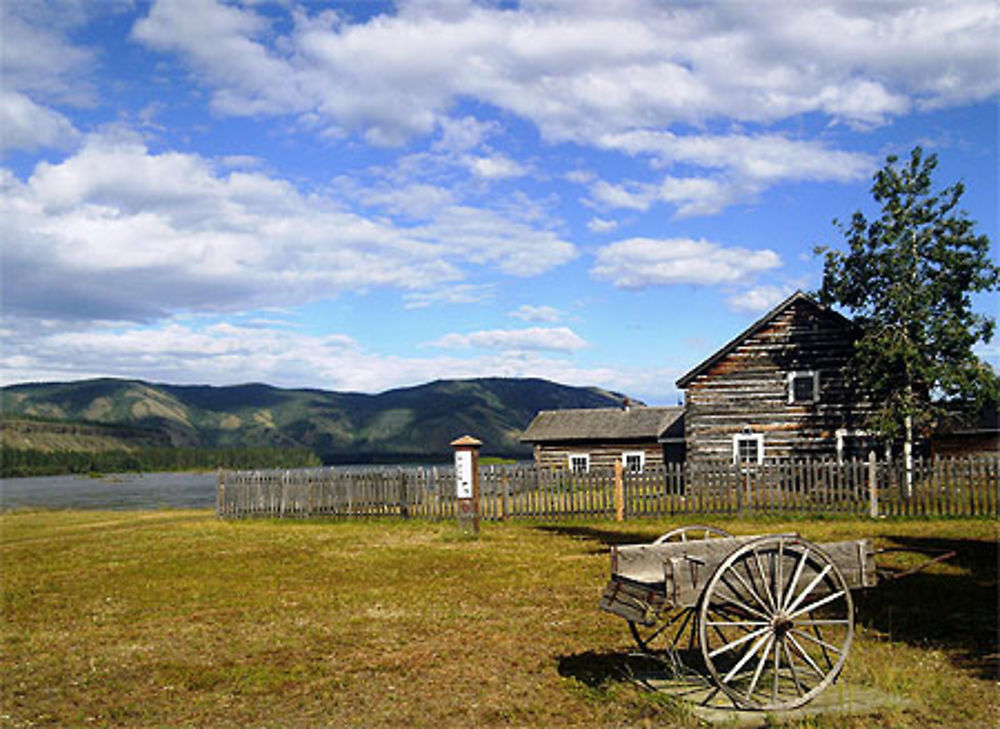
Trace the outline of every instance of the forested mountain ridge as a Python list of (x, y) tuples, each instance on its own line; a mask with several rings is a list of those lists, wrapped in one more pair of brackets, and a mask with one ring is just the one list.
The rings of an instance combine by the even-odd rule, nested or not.
[[(258, 447), (305, 447), (329, 463), (447, 457), (451, 439), (469, 433), (485, 441), (484, 454), (527, 457), (531, 451), (517, 439), (539, 409), (614, 407), (621, 403), (623, 396), (596, 388), (568, 386), (540, 379), (483, 378), (466, 380), (443, 380), (373, 395), (308, 389), (284, 389), (258, 383), (224, 387), (157, 384), (137, 380), (97, 379), (74, 382), (12, 385), (0, 389), (0, 410), (6, 418), (31, 418), (41, 422), (92, 423), (142, 429), (175, 446), (203, 448)], [(11, 444), (14, 428), (5, 428), (5, 443)]]

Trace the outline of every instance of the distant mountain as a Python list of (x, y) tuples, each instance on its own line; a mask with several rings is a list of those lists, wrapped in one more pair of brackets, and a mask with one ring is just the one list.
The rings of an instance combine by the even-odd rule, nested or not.
[[(537, 411), (545, 409), (613, 407), (621, 404), (623, 395), (594, 388), (572, 387), (540, 379), (483, 378), (467, 380), (442, 380), (374, 395), (306, 389), (283, 389), (261, 384), (222, 387), (155, 384), (136, 380), (98, 379), (74, 382), (14, 385), (0, 388), (0, 411), (9, 424), (10, 419), (109, 425), (135, 430), (149, 438), (177, 445), (207, 447), (256, 446), (304, 446), (328, 463), (385, 461), (448, 457), (450, 440), (469, 433), (484, 441), (484, 455), (530, 456), (530, 449), (517, 440)], [(10, 424), (5, 435), (5, 443), (23, 426)]]

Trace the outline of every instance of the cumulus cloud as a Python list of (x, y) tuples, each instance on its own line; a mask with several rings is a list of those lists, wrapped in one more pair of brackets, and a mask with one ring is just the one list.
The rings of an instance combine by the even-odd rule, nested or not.
[(512, 311), (508, 312), (510, 316), (527, 322), (536, 323), (553, 323), (558, 321), (565, 315), (562, 311), (554, 307), (546, 305), (531, 305), (525, 304)]
[(463, 266), (472, 262), (518, 276), (536, 275), (575, 257), (575, 247), (550, 231), (473, 206), (446, 205), (416, 227), (400, 224), (384, 216), (375, 219), (345, 209), (339, 200), (299, 190), (286, 181), (253, 171), (218, 170), (211, 161), (196, 155), (171, 152), (156, 154), (128, 135), (90, 137), (77, 154), (58, 164), (41, 162), (25, 183), (6, 172), (1, 175), (0, 228), (5, 243), (3, 277), (7, 312), (36, 316), (147, 320), (182, 311), (230, 310), (261, 305), (289, 305), (377, 286), (419, 291), (463, 278)]
[(458, 349), (473, 348), (521, 351), (532, 350), (571, 352), (582, 349), (587, 346), (586, 342), (570, 329), (566, 327), (545, 328), (541, 327), (511, 330), (485, 330), (466, 333), (452, 333), (445, 335), (431, 344), (439, 348)]
[(0, 151), (14, 149), (32, 151), (42, 148), (65, 148), (70, 146), (78, 139), (79, 134), (72, 123), (65, 116), (51, 108), (37, 104), (23, 94), (15, 92), (0, 91)]
[(761, 285), (730, 295), (727, 299), (728, 306), (736, 311), (750, 313), (761, 313), (766, 312), (791, 295), (794, 289), (771, 285)]
[(462, 162), (474, 176), (488, 180), (494, 180), (520, 177), (528, 174), (528, 169), (519, 163), (503, 155), (496, 154), (488, 156), (466, 156), (462, 158)]
[(220, 385), (259, 380), (284, 387), (316, 387), (335, 390), (371, 392), (423, 383), (437, 378), (508, 377), (541, 377), (568, 384), (618, 387), (634, 376), (637, 382), (652, 384), (646, 371), (627, 372), (618, 367), (580, 365), (562, 356), (567, 349), (525, 346), (479, 353), (472, 356), (397, 356), (370, 351), (360, 343), (342, 334), (314, 335), (281, 327), (211, 324), (173, 320), (155, 327), (81, 326), (67, 330), (63, 323), (45, 322), (22, 328), (3, 328), (5, 347), (0, 359), (4, 382), (76, 379), (89, 376), (137, 377), (156, 381)]
[(614, 243), (599, 250), (590, 272), (592, 277), (610, 282), (616, 287), (626, 289), (640, 289), (655, 285), (692, 284), (729, 284), (745, 280), (760, 272), (778, 267), (782, 261), (776, 252), (766, 249), (754, 251), (737, 247), (727, 248), (705, 240), (632, 238)]
[(630, 182), (615, 184), (600, 179), (591, 186), (592, 200), (606, 207), (645, 210), (658, 201), (676, 206), (678, 217), (715, 214), (735, 203), (751, 201), (767, 187), (782, 182), (850, 182), (867, 177), (876, 164), (869, 155), (832, 149), (820, 142), (793, 140), (777, 134), (679, 135), (666, 131), (643, 130), (601, 136), (598, 145), (604, 148), (649, 158), (654, 167), (676, 169), (683, 165), (704, 169), (707, 174), (680, 176), (667, 173), (658, 184)]
[(496, 286), (492, 284), (452, 284), (442, 288), (425, 291), (408, 292), (404, 294), (404, 309), (419, 309), (437, 305), (451, 306), (458, 305), (479, 304), (493, 299), (496, 292)]
[(132, 30), (135, 38), (161, 51), (179, 54), (210, 88), (215, 109), (228, 114), (290, 114), (314, 117), (331, 126), (360, 133), (375, 143), (396, 144), (434, 129), (461, 98), (475, 99), (532, 121), (549, 139), (591, 142), (605, 134), (727, 118), (745, 122), (770, 123), (811, 112), (852, 124), (879, 124), (916, 106), (929, 108), (983, 100), (996, 93), (1000, 11), (991, 0), (950, 3), (871, 4), (837, 0), (803, 3), (688, 5), (669, 7), (641, 0), (625, 3), (533, 3), (502, 9), (461, 2), (404, 4), (396, 16), (381, 14), (355, 24), (332, 12), (294, 13), (287, 32), (254, 8), (208, 0), (158, 0)]
[(593, 217), (587, 223), (587, 228), (591, 231), (597, 233), (608, 233), (614, 231), (618, 226), (618, 222), (614, 220), (609, 220), (598, 217)]

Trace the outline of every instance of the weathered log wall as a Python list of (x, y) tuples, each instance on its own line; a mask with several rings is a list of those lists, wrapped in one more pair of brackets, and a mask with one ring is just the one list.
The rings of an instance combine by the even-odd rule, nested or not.
[[(685, 426), (688, 459), (697, 461), (733, 459), (733, 436), (740, 434), (763, 435), (764, 459), (771, 462), (795, 458), (836, 457), (837, 430), (857, 431), (861, 429), (865, 407), (859, 395), (848, 387), (846, 370), (853, 348), (852, 332), (844, 319), (800, 298), (700, 374), (687, 386)], [(819, 372), (819, 397), (815, 403), (789, 403), (789, 374), (795, 372)]]

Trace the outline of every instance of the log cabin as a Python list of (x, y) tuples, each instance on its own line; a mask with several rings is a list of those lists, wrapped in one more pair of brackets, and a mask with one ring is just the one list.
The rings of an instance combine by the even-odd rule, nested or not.
[(662, 466), (664, 462), (680, 462), (684, 460), (683, 407), (646, 407), (627, 404), (621, 408), (577, 409), (539, 411), (521, 437), (521, 442), (533, 444), (535, 465), (547, 469), (564, 469), (583, 472), (613, 468), (616, 461), (620, 461), (626, 471), (639, 472), (652, 467)]
[(802, 458), (844, 458), (864, 456), (873, 445), (863, 429), (868, 408), (863, 397), (851, 387), (846, 373), (858, 331), (850, 320), (797, 291), (677, 381), (678, 388), (685, 391), (685, 438), (687, 458), (692, 462), (704, 461), (744, 463), (760, 463)]

